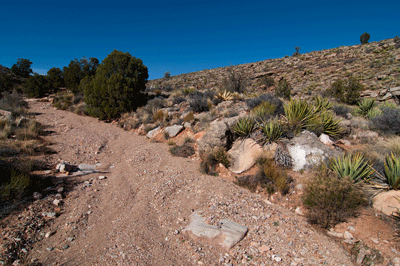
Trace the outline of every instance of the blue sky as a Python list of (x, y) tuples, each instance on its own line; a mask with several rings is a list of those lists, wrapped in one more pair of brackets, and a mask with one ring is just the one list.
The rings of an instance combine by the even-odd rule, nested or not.
[(142, 60), (149, 70), (149, 79), (161, 78), (167, 70), (173, 75), (232, 65), (261, 61), (293, 54), (296, 46), (301, 47), (301, 53), (360, 43), (359, 36), (366, 31), (371, 35), (370, 42), (394, 37), (400, 34), (400, 1), (279, 1), (216, 1), (211, 0), (195, 1), (133, 1), (129, 2), (113, 1), (90, 3), (83, 1), (35, 1), (25, 2), (19, 0), (0, 5), (0, 64), (9, 67), (16, 63), (18, 58), (26, 58), (33, 62), (32, 68), (36, 73), (45, 74), (49, 68), (67, 66), (71, 60), (87, 57), (95, 57), (101, 61), (115, 49), (126, 52)]

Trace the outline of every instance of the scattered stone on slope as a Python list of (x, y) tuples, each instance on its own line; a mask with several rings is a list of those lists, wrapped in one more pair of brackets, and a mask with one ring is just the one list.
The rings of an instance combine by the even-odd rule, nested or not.
[(83, 164), (79, 164), (81, 165), (78, 165), (79, 170), (85, 173), (91, 173), (96, 172), (96, 165)]
[(210, 225), (204, 222), (204, 218), (200, 215), (198, 211), (195, 211), (190, 217), (191, 222), (188, 227), (181, 232), (185, 233), (194, 239), (201, 239), (206, 241), (212, 244), (216, 244), (221, 245), (224, 249), (228, 251), (240, 241), (244, 238), (248, 230), (247, 227), (234, 222), (229, 219), (225, 219), (221, 220), (219, 226)]
[(238, 140), (233, 144), (232, 148), (228, 151), (228, 155), (232, 158), (231, 166), (229, 168), (232, 172), (238, 174), (243, 172), (251, 168), (255, 164), (256, 160), (263, 152), (263, 148), (252, 139), (248, 138), (249, 139)]
[(212, 149), (216, 147), (226, 147), (229, 141), (231, 141), (231, 133), (228, 125), (226, 119), (222, 119), (224, 120), (216, 120), (210, 123), (210, 126), (206, 133), (203, 136), (198, 142), (198, 149), (200, 154)]
[(310, 167), (314, 165), (325, 161), (330, 158), (339, 156), (341, 153), (340, 151), (332, 149), (324, 145), (318, 138), (314, 133), (307, 131), (303, 131), (300, 135), (295, 137), (287, 144), (287, 148), (289, 153), (293, 160), (292, 165), (293, 171), (298, 171), (305, 168)]
[(174, 125), (172, 126), (166, 127), (164, 130), (164, 132), (167, 132), (170, 138), (174, 137), (179, 134), (184, 127), (181, 125)]

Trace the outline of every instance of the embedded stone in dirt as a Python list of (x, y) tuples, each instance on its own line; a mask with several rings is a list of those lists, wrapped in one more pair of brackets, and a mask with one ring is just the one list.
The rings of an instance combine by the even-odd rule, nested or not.
[(249, 229), (247, 227), (234, 222), (229, 219), (224, 219), (220, 221), (220, 226), (216, 226), (205, 223), (204, 219), (197, 210), (190, 217), (191, 222), (188, 227), (181, 231), (194, 239), (201, 239), (206, 241), (212, 244), (218, 244), (222, 246), (227, 251), (234, 246), (243, 239)]
[(243, 140), (239, 140), (234, 143), (232, 147), (228, 153), (232, 158), (233, 162), (229, 169), (235, 173), (241, 173), (251, 168), (255, 163), (257, 158), (262, 154), (263, 150), (261, 146), (251, 139), (245, 139)]
[(85, 164), (81, 164), (77, 167), (81, 170), (79, 171), (86, 172), (96, 172), (96, 166), (94, 165)]

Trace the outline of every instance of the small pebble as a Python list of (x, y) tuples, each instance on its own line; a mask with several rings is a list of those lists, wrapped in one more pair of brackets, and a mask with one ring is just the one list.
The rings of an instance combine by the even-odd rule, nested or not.
[(99, 176), (98, 179), (101, 180), (106, 179), (106, 177), (104, 176)]
[(64, 245), (63, 248), (65, 250), (69, 248), (69, 245)]
[(47, 247), (46, 249), (47, 251), (51, 251), (55, 248), (51, 247)]

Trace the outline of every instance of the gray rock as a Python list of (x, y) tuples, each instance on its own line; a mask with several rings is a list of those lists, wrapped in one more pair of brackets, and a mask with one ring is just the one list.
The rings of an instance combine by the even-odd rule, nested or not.
[(256, 160), (263, 152), (263, 148), (252, 139), (248, 138), (243, 140), (238, 140), (233, 144), (232, 148), (228, 151), (228, 155), (232, 158), (232, 162), (229, 168), (232, 172), (237, 173), (241, 173), (251, 168), (255, 164)]
[(364, 248), (361, 248), (359, 251), (356, 262), (357, 262), (358, 265), (362, 265), (362, 263), (366, 255), (366, 252)]
[(58, 199), (54, 199), (52, 203), (53, 205), (58, 206), (60, 205), (61, 201)]
[(85, 173), (90, 172), (96, 172), (96, 166), (94, 165), (85, 164), (81, 164), (79, 165), (78, 166), (79, 170)]
[(198, 149), (200, 154), (212, 149), (216, 147), (226, 147), (230, 132), (228, 126), (224, 121), (225, 120), (219, 121), (221, 120), (216, 120), (212, 122), (211, 122), (208, 130), (198, 142)]
[(196, 114), (194, 116), (195, 119), (203, 122), (207, 122), (211, 120), (212, 120), (212, 118), (211, 114), (207, 112), (202, 112), (204, 113)]
[(33, 194), (33, 198), (36, 199), (41, 199), (42, 198), (42, 194), (38, 192), (34, 192)]
[(195, 239), (201, 239), (206, 241), (212, 244), (217, 244), (222, 246), (227, 251), (234, 246), (243, 239), (249, 229), (247, 227), (234, 222), (228, 219), (224, 219), (220, 221), (220, 226), (215, 226), (205, 223), (204, 218), (196, 210), (190, 217), (191, 222), (188, 227), (181, 231), (186, 234)]
[(154, 128), (156, 129), (150, 130), (147, 134), (147, 138), (152, 138), (158, 134), (161, 130), (161, 129), (160, 125), (159, 127)]
[(288, 143), (287, 148), (290, 155), (293, 160), (292, 163), (292, 167), (294, 171), (298, 171), (302, 169), (311, 167), (322, 162), (326, 161), (330, 158), (334, 157), (338, 157), (342, 153), (339, 151), (323, 145), (315, 134), (308, 131), (303, 131), (300, 135), (295, 137)]
[(187, 129), (192, 129), (192, 127), (191, 123), (187, 122), (184, 123), (184, 128)]
[(72, 171), (74, 167), (66, 162), (62, 162), (58, 164), (57, 163), (56, 170), (57, 170), (61, 173), (66, 173)]
[(174, 137), (179, 134), (184, 127), (181, 125), (174, 125), (172, 126), (166, 127), (164, 130), (164, 132), (167, 132), (170, 138)]
[(42, 215), (43, 217), (54, 218), (56, 217), (56, 213), (54, 212), (43, 212)]
[(12, 112), (7, 111), (5, 110), (1, 110), (0, 108), (0, 118), (4, 118), (8, 120), (12, 120)]

